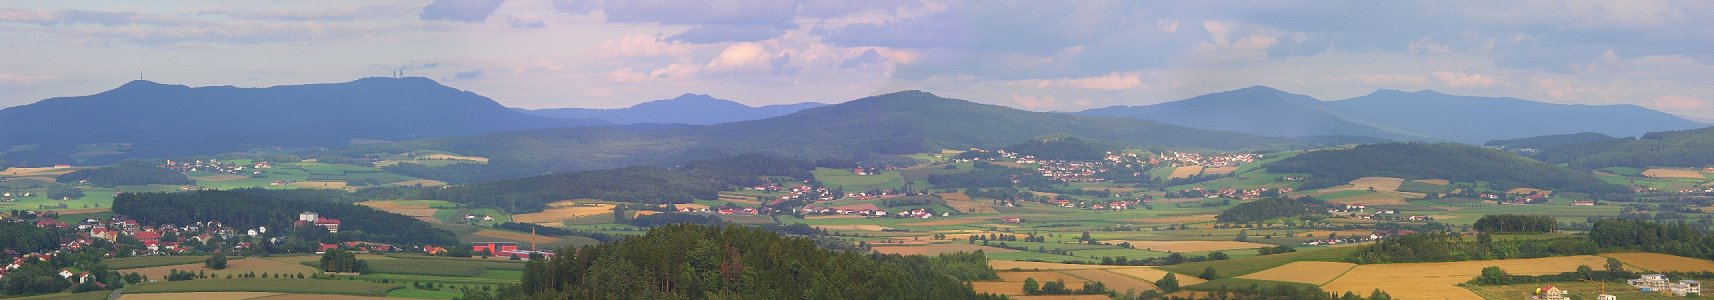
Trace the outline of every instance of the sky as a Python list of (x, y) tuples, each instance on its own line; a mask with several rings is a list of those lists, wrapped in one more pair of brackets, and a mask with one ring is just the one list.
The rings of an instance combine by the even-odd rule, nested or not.
[(693, 92), (754, 105), (842, 101), (902, 90), (924, 90), (943, 96), (1038, 111), (1072, 111), (1116, 105), (1144, 105), (1261, 84), (1330, 101), (1359, 96), (1381, 89), (1442, 91), (1451, 94), (1508, 97), (1572, 104), (1634, 104), (1703, 121), (1714, 121), (1714, 17), (1714, 1), (1152, 1), (670, 0), (146, 1), (11, 0), (0, 3), (0, 107), (21, 105), (52, 97), (94, 94), (140, 78), (170, 84), (255, 87), (336, 82), (389, 75), (398, 70), (493, 98), (508, 106), (528, 108), (580, 107), (614, 108)]

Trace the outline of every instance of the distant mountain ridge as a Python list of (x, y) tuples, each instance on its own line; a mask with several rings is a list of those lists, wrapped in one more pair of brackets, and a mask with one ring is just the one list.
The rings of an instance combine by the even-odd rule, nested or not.
[(228, 86), (192, 87), (137, 80), (105, 92), (84, 96), (53, 98), (0, 111), (0, 152), (19, 145), (34, 145), (30, 151), (8, 151), (3, 158), (17, 165), (46, 165), (75, 162), (68, 155), (75, 145), (98, 143), (129, 143), (133, 147), (124, 153), (99, 156), (98, 161), (115, 161), (122, 158), (216, 153), (244, 149), (245, 145), (300, 147), (340, 147), (355, 139), (406, 140), (528, 129), (609, 124), (603, 121), (588, 119), (557, 119), (514, 112), (489, 98), (442, 85), (427, 78), (363, 78), (351, 82), (278, 86), (262, 88), (241, 88)]
[(1304, 95), (1293, 94), (1263, 86), (1254, 86), (1247, 88), (1199, 96), (1183, 100), (1143, 106), (1116, 106), (1088, 110), (1078, 113), (1082, 115), (1120, 117), (1154, 120), (1170, 124), (1196, 128), (1230, 131), (1267, 136), (1294, 137), (1329, 135), (1363, 136), (1396, 140), (1408, 140), (1414, 137), (1347, 120), (1320, 100)]
[(1587, 169), (1621, 166), (1641, 168), (1658, 167), (1705, 168), (1714, 166), (1714, 126), (1700, 129), (1644, 133), (1640, 138), (1627, 138), (1584, 142), (1543, 149), (1534, 158), (1551, 163), (1565, 163), (1572, 167)]
[(1337, 101), (1322, 101), (1308, 96), (1292, 94), (1263, 86), (1242, 89), (1199, 96), (1183, 100), (1143, 106), (1118, 106), (1086, 110), (1077, 114), (1147, 119), (1183, 126), (1281, 137), (1332, 135), (1360, 136), (1402, 141), (1453, 141), (1471, 144), (1480, 144), (1487, 141), (1548, 135), (1592, 132), (1614, 136), (1636, 136), (1648, 132), (1697, 128), (1705, 125), (1673, 115), (1633, 105), (1580, 105), (1537, 102), (1523, 99), (1448, 95), (1432, 91), (1406, 92), (1391, 90), (1379, 90), (1368, 95)]
[(693, 94), (687, 93), (674, 98), (650, 101), (619, 109), (560, 108), (531, 110), (519, 109), (519, 111), (533, 115), (560, 118), (579, 119), (590, 118), (599, 119), (619, 124), (640, 124), (644, 123), (705, 125), (762, 119), (780, 116), (811, 108), (827, 106), (823, 103), (809, 102), (754, 107), (733, 101), (715, 98), (705, 94)]
[(754, 152), (804, 159), (899, 159), (894, 155), (973, 147), (995, 149), (1048, 135), (1068, 135), (1129, 146), (1230, 150), (1299, 147), (1318, 142), (1304, 139), (1273, 138), (1237, 133), (1189, 128), (1145, 120), (1081, 116), (1057, 113), (1034, 112), (941, 97), (922, 91), (905, 91), (864, 98), (767, 119), (711, 125), (639, 125), (548, 129), (429, 140), (406, 143), (418, 148), (443, 150), (492, 158), (490, 165), (532, 168), (544, 172), (611, 168), (639, 164), (670, 165), (702, 159)]

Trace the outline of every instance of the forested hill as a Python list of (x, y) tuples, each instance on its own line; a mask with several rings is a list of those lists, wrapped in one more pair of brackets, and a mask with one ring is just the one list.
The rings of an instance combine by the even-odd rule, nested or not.
[(1555, 163), (1566, 163), (1573, 167), (1591, 169), (1615, 166), (1623, 166), (1644, 168), (1649, 167), (1682, 167), (1697, 168), (1714, 166), (1714, 127), (1700, 129), (1649, 133), (1637, 139), (1622, 139), (1574, 144), (1545, 150), (1535, 156), (1542, 160)]
[(715, 200), (718, 192), (733, 186), (751, 186), (762, 184), (760, 177), (779, 176), (806, 179), (813, 177), (810, 172), (815, 167), (811, 162), (776, 158), (755, 153), (731, 157), (694, 162), (672, 169), (650, 166), (638, 166), (616, 169), (569, 172), (439, 188), (393, 189), (409, 194), (395, 194), (390, 197), (410, 199), (430, 199), (445, 200), (485, 207), (498, 207), (514, 212), (532, 212), (544, 210), (547, 204), (558, 200), (589, 198), (616, 201), (654, 204), (671, 203), (687, 203), (694, 199)]
[(1154, 120), (1187, 127), (1240, 132), (1268, 136), (1295, 137), (1325, 135), (1340, 135), (1363, 136), (1396, 140), (1417, 140), (1421, 138), (1393, 132), (1377, 127), (1347, 120), (1322, 101), (1308, 96), (1293, 94), (1263, 86), (1256, 86), (1247, 88), (1199, 96), (1183, 100), (1143, 106), (1117, 106), (1081, 111), (1079, 115), (1121, 117)]
[(1299, 147), (1310, 143), (1295, 139), (1261, 137), (1237, 133), (1194, 129), (1142, 120), (1077, 116), (1057, 113), (1033, 112), (940, 97), (921, 91), (907, 91), (863, 98), (836, 105), (814, 108), (775, 118), (704, 126), (645, 125), (551, 129), (419, 141), (401, 145), (378, 146), (374, 151), (399, 151), (408, 147), (443, 150), (491, 158), (494, 165), (519, 167), (534, 172), (614, 168), (638, 164), (671, 165), (683, 162), (742, 153), (759, 152), (794, 158), (813, 159), (829, 158), (856, 159), (974, 147), (993, 149), (1047, 135), (1064, 134), (1130, 146), (1237, 150), (1242, 149)]
[(1704, 125), (1673, 115), (1634, 105), (1582, 105), (1547, 103), (1521, 99), (1451, 95), (1430, 91), (1407, 92), (1392, 90), (1379, 90), (1370, 94), (1350, 99), (1328, 102), (1348, 119), (1430, 138), (1476, 144), (1492, 140), (1584, 132), (1596, 132), (1612, 136), (1636, 136), (1647, 132), (1696, 128)]
[(179, 155), (211, 154), (226, 151), (248, 149), (248, 145), (341, 147), (356, 139), (403, 140), (555, 127), (607, 124), (598, 120), (572, 120), (535, 116), (513, 111), (488, 98), (446, 86), (425, 78), (368, 78), (342, 83), (295, 85), (262, 88), (216, 87), (191, 87), (136, 80), (115, 89), (87, 96), (53, 98), (0, 111), (0, 150), (15, 145), (37, 145), (7, 152), (4, 157), (16, 165), (34, 166), (66, 163), (79, 164), (69, 156), (77, 145), (97, 143), (124, 143), (133, 146), (116, 154), (101, 155), (80, 164), (104, 164), (130, 157), (155, 158)]
[(564, 249), (550, 260), (529, 262), (518, 286), (508, 286), (492, 292), (471, 290), (463, 299), (570, 299), (574, 298), (679, 299), (996, 299), (1003, 297), (977, 294), (962, 281), (999, 279), (982, 252), (938, 255), (933, 257), (872, 254), (825, 249), (806, 238), (784, 237), (766, 230), (737, 226), (712, 227), (678, 223), (655, 228), (644, 235), (579, 249)]
[(1499, 150), (1453, 143), (1388, 143), (1356, 146), (1348, 149), (1326, 150), (1308, 152), (1265, 166), (1270, 173), (1308, 173), (1318, 178), (1345, 181), (1371, 176), (1419, 179), (1437, 178), (1461, 182), (1488, 181), (1497, 189), (1503, 190), (1513, 187), (1526, 187), (1597, 194), (1613, 194), (1629, 192), (1624, 187), (1606, 183), (1587, 173), (1536, 161)]
[(458, 242), (453, 234), (433, 227), (417, 219), (340, 201), (352, 199), (348, 192), (333, 190), (266, 190), (255, 188), (224, 191), (200, 191), (173, 193), (124, 193), (115, 198), (112, 205), (113, 212), (134, 218), (145, 225), (173, 224), (187, 225), (199, 222), (216, 221), (235, 228), (255, 228), (264, 226), (277, 229), (290, 227), (302, 211), (316, 212), (325, 217), (341, 220), (340, 231), (333, 240), (358, 240), (411, 245), (451, 245)]
[(99, 168), (74, 171), (57, 177), (56, 181), (64, 183), (75, 182), (86, 180), (92, 185), (105, 187), (159, 184), (169, 184), (182, 185), (195, 184), (192, 180), (182, 173), (157, 166), (153, 163), (142, 161), (125, 161), (112, 166)]

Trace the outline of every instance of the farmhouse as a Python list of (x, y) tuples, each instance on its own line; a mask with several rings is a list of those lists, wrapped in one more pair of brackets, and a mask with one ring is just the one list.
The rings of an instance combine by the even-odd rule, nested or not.
[(518, 245), (514, 242), (479, 242), (473, 244), (472, 252), (481, 253), (485, 252), (493, 255), (497, 255), (504, 252), (514, 252), (518, 251)]
[(1547, 285), (1536, 289), (1536, 295), (1531, 297), (1532, 300), (1561, 300), (1566, 299), (1567, 291), (1558, 288), (1551, 285)]
[(307, 224), (311, 224), (325, 228), (330, 233), (338, 233), (340, 225), (340, 220), (331, 218), (320, 217), (318, 213), (312, 212), (300, 212), (299, 218), (295, 225), (300, 226)]
[(1627, 284), (1637, 287), (1640, 290), (1645, 292), (1666, 291), (1669, 289), (1669, 280), (1664, 274), (1646, 274), (1637, 279), (1633, 279), (1627, 280)]
[(1680, 280), (1679, 282), (1672, 285), (1671, 288), (1671, 292), (1676, 296), (1683, 296), (1692, 295), (1701, 296), (1700, 284), (1699, 281), (1693, 280)]

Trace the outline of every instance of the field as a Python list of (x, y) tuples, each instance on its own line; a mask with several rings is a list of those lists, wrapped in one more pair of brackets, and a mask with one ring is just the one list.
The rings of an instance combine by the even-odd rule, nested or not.
[[(1123, 293), (1129, 290), (1138, 292), (1156, 289), (1152, 283), (1165, 276), (1167, 272), (1152, 267), (1087, 265), (1066, 264), (1014, 261), (990, 261), (990, 266), (999, 271), (1000, 281), (985, 281), (972, 282), (972, 286), (979, 292), (1004, 294), (1021, 299), (1036, 299), (1016, 296), (1022, 294), (1022, 284), (1024, 280), (1032, 278), (1039, 282), (1058, 280), (1064, 280), (1071, 289), (1081, 288), (1084, 282), (1101, 282), (1109, 288)], [(1195, 277), (1178, 273), (1175, 277), (1182, 286), (1198, 284), (1206, 281)], [(1104, 295), (1093, 298), (1084, 295), (1082, 299), (1105, 299)]]
[(1476, 299), (1481, 297), (1468, 290), (1455, 286), (1478, 276), (1484, 267), (1497, 266), (1511, 274), (1522, 275), (1554, 274), (1574, 271), (1580, 266), (1600, 267), (1606, 260), (1598, 256), (1571, 256), (1546, 258), (1432, 263), (1413, 263), (1360, 265), (1322, 287), (1330, 292), (1341, 293), (1348, 291), (1364, 294), (1377, 288), (1396, 296), (1415, 299), (1428, 298), (1439, 299), (1443, 298)]
[(437, 207), (443, 207), (454, 206), (450, 202), (435, 200), (392, 200), (390, 201), (368, 201), (356, 203), (356, 204), (370, 207), (388, 212), (412, 217), (425, 222), (433, 223), (442, 222), (436, 218)]
[(913, 255), (936, 255), (946, 253), (969, 252), (973, 252), (980, 249), (986, 253), (1000, 253), (1019, 252), (1016, 250), (961, 243), (944, 243), (942, 244), (919, 245), (907, 246), (876, 246), (872, 248), (875, 252), (890, 254)]
[(1407, 199), (1414, 198), (1421, 198), (1423, 195), (1391, 191), (1386, 191), (1378, 190), (1373, 192), (1364, 190), (1341, 190), (1318, 195), (1315, 197), (1329, 202), (1351, 204), (1380, 205), (1401, 205), (1408, 204)]
[(1407, 181), (1401, 184), (1397, 191), (1403, 192), (1420, 193), (1447, 193), (1454, 189), (1447, 180), (1435, 179), (1428, 179), (1426, 180), (1417, 180)]
[(1117, 244), (1123, 242), (1128, 242), (1136, 249), (1143, 249), (1151, 251), (1182, 252), (1202, 252), (1223, 250), (1244, 249), (1252, 249), (1271, 246), (1273, 245), (1254, 243), (1231, 241), (1141, 241), (1133, 240), (1129, 241), (1119, 240), (1109, 240), (1101, 242)]
[(319, 271), (314, 268), (294, 263), (268, 258), (239, 258), (229, 259), (227, 268), (220, 270), (207, 269), (200, 260), (195, 263), (175, 265), (156, 266), (152, 267), (127, 269), (120, 270), (121, 273), (137, 272), (152, 279), (164, 279), (171, 270), (195, 272), (205, 272), (211, 276), (222, 277), (229, 275), (246, 274), (251, 272), (258, 273), (295, 275), (300, 274), (313, 274)]
[(874, 174), (866, 175), (857, 175), (850, 170), (844, 169), (817, 168), (812, 173), (815, 178), (822, 181), (829, 187), (840, 187), (847, 191), (864, 191), (874, 189), (895, 189), (904, 187), (905, 180), (900, 171), (880, 171)]
[[(1468, 287), (1472, 292), (1485, 299), (1526, 299), (1533, 295), (1536, 289), (1547, 284), (1523, 284), (1499, 286), (1485, 285)], [(1666, 294), (1651, 292), (1641, 292), (1634, 287), (1617, 282), (1608, 282), (1605, 286), (1606, 293), (1613, 295), (1620, 299), (1686, 299), (1686, 297), (1676, 297)], [(1572, 295), (1593, 295), (1600, 294), (1604, 288), (1600, 284), (1587, 282), (1556, 282), (1551, 285), (1567, 291)], [(1593, 299), (1593, 297), (1585, 297), (1581, 299)]]
[(1693, 170), (1658, 168), (1652, 168), (1646, 170), (1641, 173), (1642, 176), (1652, 178), (1692, 179), (1707, 179), (1701, 172)]
[(1193, 223), (1214, 221), (1216, 219), (1216, 215), (1192, 215), (1190, 216), (1155, 217), (1149, 218), (1145, 218), (1126, 220), (1130, 222), (1147, 223), (1161, 224), (1178, 223)]
[(267, 292), (309, 294), (327, 294), (373, 296), (384, 296), (398, 286), (362, 281), (303, 279), (265, 278), (246, 278), (242, 279), (212, 279), (145, 283), (127, 286), (125, 292), (129, 294), (200, 292)]
[(1339, 277), (1356, 266), (1355, 264), (1340, 262), (1301, 261), (1242, 276), (1238, 278), (1261, 280), (1292, 282), (1320, 285), (1325, 284)]
[(1168, 178), (1171, 179), (1183, 178), (1187, 178), (1201, 174), (1203, 171), (1204, 167), (1198, 165), (1194, 166), (1184, 166), (1173, 169)]
[(235, 300), (256, 299), (271, 296), (281, 295), (279, 293), (263, 292), (186, 292), (184, 293), (159, 293), (137, 294), (129, 294), (121, 296), (119, 300), (168, 300), (191, 299), (220, 300)]
[(1162, 267), (1161, 269), (1183, 274), (1198, 274), (1206, 268), (1213, 268), (1222, 276), (1237, 276), (1254, 273), (1299, 261), (1324, 261), (1337, 262), (1343, 260), (1358, 249), (1357, 247), (1330, 247), (1328, 248), (1300, 248), (1298, 252), (1260, 256), (1255, 256), (1236, 258), (1226, 260), (1186, 263)]
[(1600, 255), (1617, 259), (1629, 266), (1653, 272), (1691, 272), (1714, 271), (1714, 261), (1663, 254), (1635, 252), (1627, 252), (1625, 253), (1610, 253)]
[(987, 203), (980, 201), (973, 200), (963, 193), (944, 193), (937, 195), (944, 200), (945, 205), (959, 212), (965, 213), (978, 214), (998, 213), (999, 212)]
[(1209, 175), (1223, 175), (1230, 174), (1238, 170), (1239, 167), (1235, 166), (1227, 166), (1225, 167), (1217, 167), (1207, 168), (1202, 171), (1202, 174)]
[(1159, 279), (1158, 277), (1146, 281), (1142, 279), (1116, 273), (1103, 269), (1087, 269), (1085, 270), (1079, 270), (1061, 271), (1064, 273), (1081, 278), (1087, 281), (1103, 283), (1107, 288), (1118, 291), (1134, 290), (1138, 292), (1157, 289), (1151, 282)]
[(572, 201), (562, 201), (549, 204), (549, 208), (541, 212), (512, 215), (513, 222), (532, 223), (554, 227), (563, 227), (563, 222), (568, 219), (600, 215), (611, 215), (614, 206), (610, 204), (594, 203), (582, 204)]
[(209, 256), (142, 256), (136, 257), (105, 259), (103, 261), (110, 269), (126, 269), (187, 264), (194, 263), (200, 263), (206, 260)]

